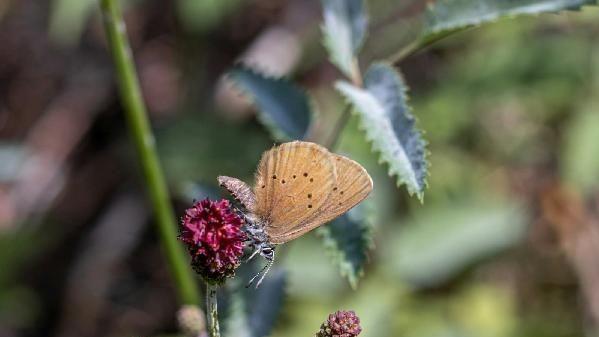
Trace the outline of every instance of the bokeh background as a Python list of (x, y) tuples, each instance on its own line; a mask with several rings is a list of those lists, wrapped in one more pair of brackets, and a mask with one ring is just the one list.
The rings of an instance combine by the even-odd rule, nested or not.
[[(330, 312), (353, 308), (362, 319), (363, 337), (407, 337), (598, 336), (599, 318), (599, 10), (587, 7), (584, 11), (504, 20), (452, 36), (399, 63), (411, 88), (411, 104), (429, 143), (430, 177), (423, 204), (395, 186), (351, 119), (342, 134), (338, 150), (365, 164), (375, 181), (374, 193), (366, 203), (373, 247), (362, 279), (354, 291), (313, 233), (289, 244), (277, 265), (287, 271), (286, 297), (271, 336), (311, 336)], [(155, 233), (138, 166), (122, 113), (95, 0), (4, 0), (0, 2), (0, 336), (176, 336), (178, 306), (172, 282)], [(313, 95), (320, 114), (313, 132), (316, 139), (328, 135), (344, 106), (330, 84), (341, 75), (326, 61), (319, 34), (320, 8), (316, 0), (188, 0), (166, 1), (140, 0), (124, 2), (128, 28), (146, 102), (178, 215), (195, 198), (220, 195), (215, 179), (221, 173), (250, 181), (259, 156), (274, 143), (268, 131), (257, 121), (251, 104), (221, 75), (240, 59), (274, 76), (291, 76)], [(417, 1), (392, 2), (370, 1), (373, 23), (364, 60), (391, 54), (414, 35), (424, 7)], [(376, 20), (391, 9), (397, 9), (396, 20)]]

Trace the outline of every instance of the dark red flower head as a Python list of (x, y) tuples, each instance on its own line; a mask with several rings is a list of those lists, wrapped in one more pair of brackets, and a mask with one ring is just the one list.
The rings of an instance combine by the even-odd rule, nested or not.
[(337, 311), (337, 312), (330, 314), (326, 322), (323, 323), (319, 331), (316, 335), (316, 337), (357, 337), (361, 332), (360, 321), (354, 311)]
[(243, 254), (243, 246), (246, 236), (242, 229), (243, 221), (237, 214), (232, 211), (228, 200), (213, 201), (207, 199), (197, 202), (186, 211), (182, 219), (180, 239), (186, 244), (192, 257), (192, 264), (194, 268), (208, 283), (222, 283), (228, 277), (232, 277), (240, 262), (240, 258)]

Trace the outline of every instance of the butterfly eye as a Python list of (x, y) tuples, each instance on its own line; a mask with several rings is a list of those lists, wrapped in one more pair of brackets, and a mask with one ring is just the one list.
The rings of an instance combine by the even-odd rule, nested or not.
[(272, 248), (266, 247), (261, 250), (261, 255), (267, 258), (268, 259), (273, 257), (274, 252)]

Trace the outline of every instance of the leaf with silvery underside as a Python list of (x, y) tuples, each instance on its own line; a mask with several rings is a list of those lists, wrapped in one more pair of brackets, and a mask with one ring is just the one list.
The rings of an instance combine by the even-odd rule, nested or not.
[(364, 213), (363, 206), (361, 205), (346, 213), (324, 226), (318, 229), (318, 233), (322, 238), (325, 249), (332, 257), (335, 263), (339, 265), (341, 275), (347, 278), (352, 288), (356, 290), (359, 278), (363, 276), (363, 270), (368, 257), (368, 252), (372, 247), (372, 229), (369, 223), (365, 218)]
[(425, 27), (421, 38), (422, 44), (427, 44), (449, 34), (472, 26), (476, 26), (506, 17), (512, 17), (520, 15), (531, 15), (545, 13), (557, 12), (565, 10), (577, 10), (581, 8), (585, 5), (596, 5), (598, 0), (436, 0), (433, 4), (429, 5), (424, 15)]
[(271, 77), (241, 65), (235, 67), (228, 72), (228, 76), (235, 83), (236, 87), (242, 90), (254, 103), (258, 111), (258, 118), (269, 130), (275, 139), (284, 141), (304, 138), (309, 130), (312, 114), (310, 100), (307, 94), (287, 79)]
[(324, 22), (322, 28), (324, 39), (324, 44), (328, 51), (331, 62), (340, 68), (339, 69), (351, 78), (355, 78), (355, 74), (357, 65), (355, 62), (356, 56), (365, 39), (368, 21), (363, 0), (322, 0)]
[(410, 194), (416, 194), (421, 201), (426, 184), (427, 167), (425, 142), (415, 124), (415, 120), (407, 103), (406, 86), (400, 75), (391, 66), (384, 64), (375, 64), (370, 67), (364, 79), (365, 88), (363, 89), (343, 81), (336, 82), (336, 87), (352, 105), (360, 120), (360, 127), (365, 131), (367, 139), (372, 142), (374, 150), (380, 152), (380, 160), (389, 164), (389, 174), (397, 176), (398, 185), (405, 184)]
[(253, 263), (249, 265), (243, 265), (239, 270), (239, 274), (235, 282), (231, 282), (227, 289), (230, 290), (226, 311), (226, 316), (223, 318), (224, 324), (225, 335), (229, 336), (246, 337), (264, 337), (270, 334), (276, 322), (283, 304), (287, 279), (286, 273), (283, 269), (277, 268), (272, 270), (266, 277), (258, 289), (253, 287), (245, 288), (245, 284), (260, 268), (252, 268), (259, 263)]

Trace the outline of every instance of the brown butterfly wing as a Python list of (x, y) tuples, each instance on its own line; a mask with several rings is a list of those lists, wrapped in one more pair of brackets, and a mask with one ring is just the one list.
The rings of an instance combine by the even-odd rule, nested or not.
[(253, 212), (255, 208), (256, 198), (252, 190), (249, 185), (242, 181), (236, 178), (225, 176), (219, 176), (217, 179), (220, 185), (226, 189), (231, 195), (245, 207), (245, 209)]
[(329, 196), (324, 206), (309, 219), (297, 226), (288, 229), (288, 231), (277, 236), (271, 236), (271, 242), (279, 244), (292, 240), (325, 223), (330, 221), (351, 209), (367, 197), (372, 190), (373, 186), (372, 179), (364, 168), (356, 162), (346, 157), (335, 154), (331, 154), (336, 167), (337, 179), (337, 184), (332, 187), (332, 192)]
[[(254, 213), (264, 221), (267, 234), (272, 238), (280, 237), (296, 226), (300, 226), (313, 217), (325, 204), (336, 182), (335, 168), (330, 153), (326, 148), (313, 143), (296, 141), (282, 144), (268, 151), (262, 156), (256, 176), (256, 183), (254, 191), (256, 196), (256, 205)], [(278, 243), (275, 239), (272, 243)]]

